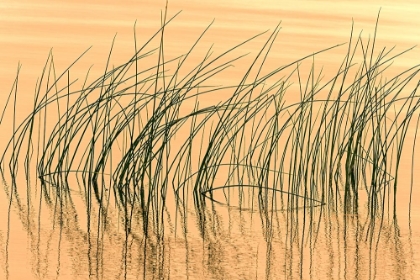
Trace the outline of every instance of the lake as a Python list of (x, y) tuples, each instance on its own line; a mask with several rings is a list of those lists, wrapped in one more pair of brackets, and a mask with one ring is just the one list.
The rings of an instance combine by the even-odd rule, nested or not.
[(418, 125), (419, 121), (419, 72), (420, 6), (416, 1), (236, 1), (162, 1), (36, 1), (17, 0), (12, 3), (0, 3), (0, 65), (1, 105), (0, 168), (4, 186), (0, 194), (0, 273), (2, 279), (402, 279), (417, 279), (420, 274), (420, 210)]

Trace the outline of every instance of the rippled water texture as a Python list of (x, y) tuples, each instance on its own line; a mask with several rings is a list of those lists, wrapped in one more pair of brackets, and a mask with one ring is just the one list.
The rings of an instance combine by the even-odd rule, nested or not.
[[(402, 53), (420, 42), (420, 5), (415, 1), (185, 1), (169, 1), (165, 15), (165, 1), (18, 1), (0, 3), (0, 118), (0, 165), (3, 181), (0, 197), (0, 279), (420, 279), (420, 192), (418, 127), (420, 102), (417, 93), (420, 59), (418, 47)], [(176, 15), (166, 27), (162, 38), (161, 25)], [(224, 54), (228, 50), (257, 35), (254, 39)], [(222, 54), (221, 59), (203, 66)], [(247, 72), (258, 55), (253, 70)], [(142, 48), (156, 34), (155, 38)]]

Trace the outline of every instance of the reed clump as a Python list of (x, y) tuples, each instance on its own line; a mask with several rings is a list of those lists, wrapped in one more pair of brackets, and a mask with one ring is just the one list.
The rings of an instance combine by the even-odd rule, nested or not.
[[(126, 230), (130, 232), (133, 212), (140, 213), (144, 235), (148, 236), (151, 228), (160, 227), (168, 198), (182, 206), (191, 195), (198, 209), (205, 207), (207, 203), (229, 203), (246, 195), (256, 200), (250, 207), (239, 202), (238, 207), (242, 209), (298, 211), (309, 208), (311, 220), (316, 207), (330, 211), (357, 213), (360, 207), (362, 192), (366, 197), (370, 218), (374, 219), (385, 212), (385, 201), (394, 203), (393, 212), (396, 216), (399, 168), (408, 128), (420, 105), (417, 87), (407, 88), (416, 78), (420, 68), (416, 66), (385, 80), (383, 75), (393, 60), (407, 51), (393, 55), (390, 50), (382, 49), (375, 57), (376, 32), (373, 40), (366, 42), (351, 35), (346, 54), (334, 77), (323, 83), (313, 67), (305, 79), (301, 70), (301, 62), (340, 45), (325, 49), (261, 75), (262, 69), (279, 31), (279, 25), (275, 28), (240, 82), (233, 86), (208, 86), (214, 78), (243, 56), (238, 56), (223, 62), (225, 57), (262, 33), (241, 43), (215, 58), (211, 58), (210, 50), (200, 63), (183, 76), (179, 75), (189, 56), (208, 28), (186, 54), (168, 61), (164, 60), (163, 41), (166, 27), (174, 17), (164, 23), (161, 28), (148, 42), (138, 48), (135, 40), (135, 53), (128, 61), (111, 69), (108, 61), (104, 74), (88, 85), (84, 83), (81, 89), (75, 90), (69, 77), (72, 65), (57, 77), (55, 73), (51, 54), (43, 70), (34, 100), (33, 109), (21, 124), (14, 124), (14, 132), (1, 157), (0, 165), (3, 179), (9, 171), (13, 182), (18, 175), (19, 166), (23, 166), (27, 180), (31, 179), (30, 169), (35, 166), (35, 178), (41, 183), (46, 197), (69, 196), (75, 187), (70, 178), (79, 179), (88, 212), (93, 200), (105, 210), (113, 200), (124, 217)], [(291, 104), (287, 102), (291, 74), (299, 76), (300, 101)], [(157, 56), (157, 62), (152, 68), (142, 69), (142, 60), (153, 55)], [(204, 96), (227, 96), (210, 105), (199, 101)], [(17, 101), (17, 77), (4, 110), (11, 99)], [(160, 40), (159, 47), (146, 52), (149, 43), (156, 38)], [(58, 116), (55, 126), (47, 126), (47, 119), (51, 122), (51, 116)], [(355, 63), (354, 58), (357, 51), (362, 52), (363, 60)], [(22, 187), (12, 184), (16, 192), (24, 191)], [(64, 81), (66, 86), (57, 88)]]

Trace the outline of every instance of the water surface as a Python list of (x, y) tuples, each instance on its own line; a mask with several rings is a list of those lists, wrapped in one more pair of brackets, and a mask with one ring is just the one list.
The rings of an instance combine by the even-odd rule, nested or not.
[[(4, 190), (0, 194), (0, 233), (2, 278), (19, 279), (256, 279), (415, 279), (419, 276), (420, 218), (418, 179), (419, 163), (412, 164), (413, 144), (417, 114), (408, 131), (398, 180), (398, 219), (392, 216), (392, 202), (383, 206), (387, 210), (384, 216), (370, 219), (364, 190), (360, 191), (360, 213), (346, 214), (329, 206), (291, 210), (278, 206), (260, 210), (250, 187), (240, 195), (234, 187), (229, 195), (243, 198), (242, 204), (233, 198), (227, 204), (225, 193), (215, 193), (214, 199), (221, 203), (207, 203), (205, 208), (197, 207), (190, 187), (184, 193), (184, 204), (178, 205), (173, 197), (168, 199), (147, 239), (143, 233), (141, 212), (133, 211), (133, 223), (128, 234), (123, 221), (123, 217), (111, 197), (105, 216), (98, 213), (104, 210), (96, 204), (87, 202), (85, 187), (74, 173), (69, 179), (70, 196), (59, 196), (56, 186), (47, 184), (48, 192), (55, 195), (49, 201), (45, 199), (46, 188), (33, 176), (26, 182), (23, 164), (20, 168), (14, 195), (11, 175), (6, 172)], [(361, 37), (366, 41), (373, 37), (377, 16), (380, 9), (376, 55), (385, 47), (389, 49), (395, 46), (395, 54), (419, 43), (419, 4), (414, 1), (371, 1), (367, 4), (362, 1), (206, 1), (169, 1), (168, 18), (183, 10), (165, 29), (165, 60), (185, 53), (210, 23), (215, 20), (184, 67), (189, 70), (198, 64), (211, 46), (215, 55), (267, 29), (273, 30), (280, 22), (281, 30), (264, 67), (266, 72), (326, 48), (348, 42), (353, 24), (355, 39), (363, 29)], [(79, 79), (71, 88), (80, 88), (90, 66), (89, 81), (103, 74), (113, 38), (117, 34), (110, 64), (115, 66), (126, 61), (132, 56), (135, 48), (133, 30), (135, 24), (139, 45), (145, 43), (160, 27), (165, 1), (103, 1), (99, 3), (84, 1), (36, 1), (15, 1), (1, 4), (2, 16), (0, 20), (0, 80), (2, 95), (0, 104), (4, 105), (16, 75), (19, 62), (23, 65), (20, 71), (16, 116), (10, 105), (3, 118), (0, 144), (4, 151), (13, 132), (13, 117), (18, 124), (32, 111), (35, 87), (51, 48), (57, 73), (62, 73), (85, 49), (94, 46), (69, 72), (70, 79)], [(234, 85), (238, 82), (270, 34), (269, 32), (236, 50), (230, 57), (251, 53), (211, 81), (216, 85)], [(315, 56), (316, 71), (322, 70), (326, 80), (335, 74), (347, 51), (346, 44)], [(418, 47), (397, 59), (387, 73), (389, 77), (420, 63)], [(201, 106), (218, 102), (223, 93), (200, 97)], [(286, 99), (292, 103), (299, 99), (299, 87), (294, 85)], [(228, 170), (221, 168), (219, 181), (214, 182), (214, 188), (224, 186)], [(313, 60), (310, 56), (300, 67), (306, 78)], [(52, 112), (46, 126), (57, 123), (57, 117)], [(411, 185), (413, 188), (411, 213), (408, 208)], [(8, 171), (10, 155), (4, 161), (4, 169)], [(194, 107), (194, 100), (185, 105), (187, 111)], [(157, 64), (152, 59), (140, 67)], [(270, 197), (283, 195), (278, 192), (272, 192)], [(188, 130), (181, 130), (179, 135), (187, 135)], [(159, 46), (155, 39), (151, 47)], [(171, 149), (179, 148), (176, 141)], [(414, 152), (418, 154), (419, 144)]]

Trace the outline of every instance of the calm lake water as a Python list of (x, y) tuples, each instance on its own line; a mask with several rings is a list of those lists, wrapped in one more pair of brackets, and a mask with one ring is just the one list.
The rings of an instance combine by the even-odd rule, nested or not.
[[(300, 107), (303, 118), (294, 117), (292, 109), (300, 102), (305, 86), (315, 87), (317, 76), (323, 77), (321, 84), (328, 83), (338, 71), (348, 51), (348, 45), (353, 27), (352, 47), (360, 40), (344, 87), (357, 80), (357, 69), (370, 57), (391, 57), (420, 43), (420, 4), (415, 1), (168, 1), (167, 20), (183, 10), (164, 28), (164, 55), (166, 62), (188, 52), (207, 26), (212, 25), (191, 53), (178, 74), (180, 80), (200, 65), (211, 47), (212, 59), (259, 33), (270, 30), (226, 55), (220, 65), (246, 53), (249, 54), (209, 80), (207, 86), (237, 86), (279, 23), (280, 31), (259, 74), (261, 57), (247, 82), (257, 80), (284, 65), (290, 66), (265, 80), (253, 93), (253, 97), (293, 72), (289, 79), (294, 84), (272, 99), (261, 97), (261, 103), (248, 104), (249, 111), (238, 110), (244, 119), (252, 119), (241, 129), (238, 116), (223, 125), (223, 119), (228, 117), (218, 112), (210, 118), (193, 142), (190, 117), (173, 135), (152, 126), (149, 134), (141, 136), (142, 120), (151, 120), (153, 102), (141, 109), (131, 103), (133, 94), (108, 96), (111, 101), (99, 109), (94, 109), (100, 93), (79, 93), (82, 88), (126, 61), (160, 29), (166, 1), (13, 1), (13, 3), (0, 3), (0, 105), (8, 108), (2, 113), (0, 144), (4, 188), (0, 191), (0, 279), (418, 279), (420, 277), (420, 163), (413, 155), (420, 153), (416, 125), (420, 110), (413, 110), (411, 122), (406, 128), (401, 121), (408, 114), (403, 100), (417, 100), (416, 87), (419, 79), (415, 69), (400, 78), (392, 92), (398, 92), (398, 86), (411, 72), (414, 74), (395, 102), (385, 113), (385, 103), (391, 101), (391, 95), (381, 101), (354, 97), (349, 108), (331, 114), (323, 121), (319, 112), (325, 103), (312, 102), (313, 107)], [(162, 113), (162, 122), (187, 115), (198, 105), (201, 109), (222, 103), (233, 94), (232, 87), (186, 99), (178, 109)], [(398, 74), (420, 64), (418, 47), (380, 66), (390, 66), (369, 91), (381, 93), (381, 87)], [(28, 134), (30, 123), (27, 118), (33, 111), (38, 84), (45, 66), (49, 74), (42, 78), (40, 102), (47, 86), (51, 90), (48, 96), (63, 94), (59, 101), (53, 100), (34, 116), (34, 130)], [(155, 132), (162, 137), (154, 142), (166, 147), (159, 165), (144, 168), (141, 163), (148, 153), (142, 148), (148, 145), (145, 139)], [(93, 171), (93, 164), (99, 164), (101, 150), (125, 120), (135, 120), (137, 128), (129, 124), (110, 149), (113, 152), (103, 158), (107, 163), (104, 168)], [(220, 123), (222, 136), (213, 141), (215, 146), (226, 141), (226, 154), (214, 147), (209, 158), (220, 156), (220, 160), (203, 163), (212, 132)], [(364, 107), (375, 113), (357, 118), (373, 129), (361, 128), (356, 121), (353, 127), (343, 122), (333, 130), (328, 128), (339, 115), (350, 121)], [(350, 190), (347, 182), (351, 182), (353, 173), (330, 174), (321, 167), (341, 166), (343, 171), (361, 165), (359, 185)], [(321, 139), (347, 139), (349, 144), (330, 162), (325, 150), (333, 144)], [(128, 190), (143, 188), (139, 181), (147, 177), (147, 184), (160, 186), (157, 190), (146, 186), (146, 212), (140, 191), (131, 198)], [(139, 62), (137, 73), (159, 64), (159, 52)], [(75, 134), (67, 155), (65, 133), (88, 122), (88, 129)], [(97, 188), (81, 170), (99, 174), (100, 204), (94, 190)], [(290, 122), (284, 129), (297, 143), (289, 144), (285, 136), (275, 138), (283, 122)], [(140, 136), (133, 158), (124, 158), (130, 149), (129, 138)], [(291, 108), (278, 114), (279, 123), (270, 118), (282, 102)], [(367, 132), (359, 140), (349, 138), (348, 130)], [(159, 47), (160, 34), (140, 54)], [(317, 100), (326, 100), (331, 83), (317, 94)], [(173, 76), (180, 59), (164, 68)], [(133, 207), (119, 204), (120, 199), (137, 201)], [(68, 111), (69, 103), (90, 109)], [(86, 50), (93, 46), (68, 72), (67, 69)], [(133, 79), (119, 82), (121, 87), (133, 85)], [(334, 178), (334, 188), (328, 189), (326, 178)], [(197, 93), (207, 88), (188, 84)], [(154, 87), (145, 87), (136, 92), (154, 92)], [(19, 64), (21, 65), (17, 87), (14, 84)], [(99, 115), (98, 128), (89, 124)], [(107, 76), (108, 81), (118, 81), (118, 75)], [(106, 64), (115, 34), (112, 56)], [(24, 156), (32, 155), (27, 169)], [(374, 41), (376, 21), (380, 12), (376, 38)], [(131, 176), (123, 178), (124, 165)], [(366, 75), (369, 79), (376, 77), (377, 71)], [(350, 212), (345, 197), (351, 196)], [(374, 51), (362, 52), (376, 43)], [(55, 87), (52, 82), (65, 73)], [(100, 131), (92, 144), (93, 131)], [(317, 135), (310, 127), (321, 127)], [(374, 185), (362, 178), (383, 183)], [(163, 140), (171, 136), (170, 146)], [(23, 121), (29, 128), (18, 127)], [(96, 152), (86, 155), (84, 149)], [(86, 94), (81, 103), (77, 98)]]

